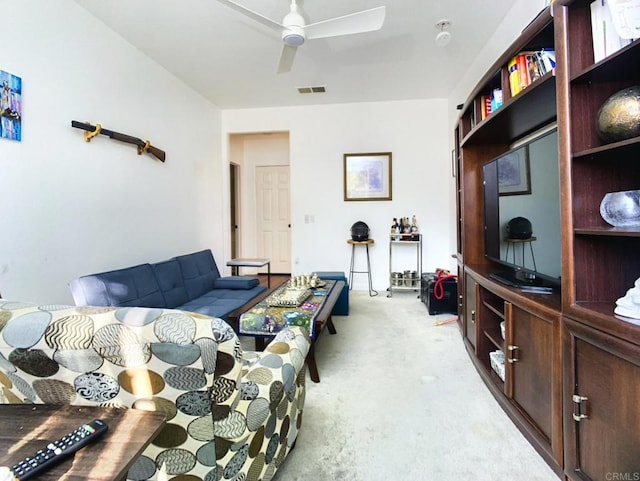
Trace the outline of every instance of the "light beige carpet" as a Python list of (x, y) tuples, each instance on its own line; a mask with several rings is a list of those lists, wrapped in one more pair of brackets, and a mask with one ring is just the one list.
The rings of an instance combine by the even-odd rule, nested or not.
[[(448, 315), (429, 316), (426, 308), (413, 293), (396, 293), (388, 299), (383, 291), (372, 299), (367, 292), (351, 291), (350, 296), (350, 316), (333, 318), (338, 334), (323, 332), (316, 345), (316, 355), (321, 381), (318, 385), (307, 379), (307, 392), (303, 421), (296, 445), (276, 475), (274, 481), (447, 481), (454, 480), (495, 481), (499, 480), (554, 481), (558, 478), (528, 443), (500, 408), (479, 377), (466, 352), (456, 323), (434, 326), (434, 322), (452, 317)], [(251, 345), (243, 339), (245, 349)]]

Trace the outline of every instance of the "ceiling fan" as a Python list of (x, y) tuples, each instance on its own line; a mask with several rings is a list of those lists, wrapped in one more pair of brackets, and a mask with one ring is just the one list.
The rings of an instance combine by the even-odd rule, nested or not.
[(386, 6), (381, 6), (313, 23), (307, 24), (304, 18), (299, 12), (296, 0), (291, 0), (290, 11), (281, 22), (274, 21), (231, 0), (218, 0), (218, 1), (239, 12), (280, 33), (283, 42), (283, 46), (277, 71), (279, 74), (291, 71), (297, 48), (307, 40), (361, 33), (379, 30), (382, 26), (385, 18)]

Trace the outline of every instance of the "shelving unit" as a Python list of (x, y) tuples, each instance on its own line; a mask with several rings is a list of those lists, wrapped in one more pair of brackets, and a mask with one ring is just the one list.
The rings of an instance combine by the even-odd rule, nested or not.
[[(640, 137), (609, 144), (605, 144), (597, 135), (596, 122), (598, 109), (610, 95), (626, 87), (640, 84), (640, 42), (636, 41), (599, 62), (594, 64), (591, 36), (590, 2), (582, 0), (569, 2), (559, 12), (558, 20), (560, 31), (558, 47), (562, 52), (562, 88), (559, 102), (562, 125), (568, 127), (559, 131), (560, 141), (564, 148), (561, 152), (566, 187), (571, 189), (571, 195), (566, 197), (563, 213), (569, 224), (563, 256), (568, 259), (567, 268), (563, 274), (565, 295), (563, 309), (567, 315), (576, 316), (604, 330), (616, 329), (613, 313), (616, 299), (622, 296), (640, 275), (640, 228), (611, 228), (599, 215), (599, 204), (606, 193), (640, 188), (640, 170), (636, 164), (640, 154)], [(607, 275), (613, 265), (617, 267), (615, 276)]]
[[(389, 247), (389, 277), (390, 285), (388, 289), (387, 297), (392, 297), (394, 291), (418, 291), (418, 296), (421, 291), (422, 273), (422, 234), (398, 235), (394, 234), (390, 234)], [(405, 285), (403, 279), (403, 286), (393, 286), (392, 272), (397, 272), (393, 270), (394, 263), (393, 258), (395, 249), (402, 245), (407, 246), (413, 246), (416, 250), (416, 260), (414, 265), (416, 274), (415, 285), (409, 286)]]
[[(607, 473), (640, 473), (640, 411), (640, 325), (614, 315), (615, 304), (640, 276), (640, 228), (616, 228), (606, 224), (598, 212), (601, 200), (607, 192), (640, 189), (640, 137), (607, 144), (599, 138), (596, 128), (597, 111), (609, 96), (626, 87), (640, 84), (640, 40), (595, 63), (591, 35), (591, 0), (558, 0), (538, 15), (487, 72), (463, 104), (454, 135), (457, 213), (457, 258), (460, 289), (459, 323), (465, 345), (477, 370), (500, 405), (557, 474), (573, 481), (594, 481), (604, 479)], [(493, 281), (489, 276), (498, 266), (485, 257), (483, 211), (482, 164), (509, 150), (511, 144), (557, 119), (561, 201), (562, 293), (550, 295), (527, 294)], [(540, 78), (516, 96), (509, 95), (507, 63), (518, 51), (555, 48), (557, 61), (556, 70)], [(501, 85), (505, 104), (484, 120), (479, 115), (480, 97)], [(488, 353), (500, 349), (505, 355), (505, 380), (494, 373)], [(504, 340), (498, 327), (503, 320), (506, 324)]]
[(599, 204), (606, 193), (640, 188), (640, 170), (636, 164), (640, 154), (640, 137), (607, 144), (599, 138), (596, 128), (597, 111), (608, 97), (623, 88), (640, 84), (640, 41), (636, 41), (602, 60), (594, 63), (591, 33), (590, 0), (564, 0), (556, 9), (558, 68), (558, 115), (561, 171), (561, 186), (563, 193), (562, 217), (565, 227), (563, 234), (563, 316), (564, 466), (567, 478), (577, 481), (602, 479), (608, 472), (637, 473), (640, 468), (640, 435), (637, 428), (640, 422), (637, 406), (640, 402), (640, 326), (614, 315), (615, 301), (624, 295), (640, 275), (640, 228), (619, 228), (608, 226), (599, 214)]

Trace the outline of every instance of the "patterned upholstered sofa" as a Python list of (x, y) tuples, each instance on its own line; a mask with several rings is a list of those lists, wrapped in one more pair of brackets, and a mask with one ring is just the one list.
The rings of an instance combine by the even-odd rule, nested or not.
[(162, 411), (166, 415), (167, 425), (129, 471), (128, 480), (156, 479), (160, 467), (164, 465), (170, 480), (270, 480), (294, 443), (300, 426), (305, 396), (304, 365), (310, 342), (305, 330), (295, 327), (281, 331), (262, 353), (243, 353), (238, 338), (229, 325), (221, 319), (176, 310), (145, 308), (38, 306), (0, 299), (0, 400), (6, 403), (25, 403), (99, 405)]

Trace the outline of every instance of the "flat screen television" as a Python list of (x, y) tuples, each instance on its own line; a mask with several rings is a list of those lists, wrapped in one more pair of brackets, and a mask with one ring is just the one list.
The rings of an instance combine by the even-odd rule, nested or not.
[[(490, 277), (511, 286), (548, 292), (560, 289), (561, 279), (561, 232), (557, 127), (555, 122), (511, 146), (511, 150), (485, 163), (483, 169), (485, 256), (497, 265)], [(530, 222), (530, 230), (527, 223), (517, 218), (524, 218)]]

